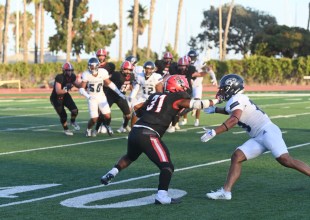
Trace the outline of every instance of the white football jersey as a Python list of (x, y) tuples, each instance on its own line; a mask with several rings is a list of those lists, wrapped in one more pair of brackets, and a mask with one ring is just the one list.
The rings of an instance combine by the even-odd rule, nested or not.
[[(202, 67), (203, 67), (203, 63), (198, 59), (194, 62), (195, 63), (190, 65), (193, 65), (195, 67), (197, 72), (203, 72)], [(195, 78), (197, 79), (193, 80), (192, 85), (193, 87), (197, 87), (202, 85), (203, 79), (203, 77), (197, 77)]]
[(99, 67), (97, 76), (93, 76), (88, 70), (83, 72), (82, 76), (81, 78), (82, 82), (87, 82), (87, 91), (90, 96), (103, 96), (104, 94), (103, 90), (104, 80), (109, 79), (109, 74), (106, 69), (102, 68), (100, 68)]
[(230, 115), (235, 110), (239, 109), (243, 111), (240, 119), (239, 120), (238, 125), (246, 130), (251, 137), (256, 137), (260, 132), (265, 125), (271, 122), (271, 121), (266, 113), (265, 113), (254, 104), (246, 95), (242, 94), (236, 94), (230, 98), (226, 104), (225, 109)]
[(141, 94), (143, 98), (148, 98), (150, 94), (152, 94), (156, 92), (156, 88), (155, 88), (157, 84), (162, 82), (163, 80), (161, 75), (157, 73), (153, 73), (148, 79), (145, 78), (145, 74), (144, 72), (142, 73), (138, 73), (136, 79), (136, 83), (139, 84), (140, 88), (138, 94)]

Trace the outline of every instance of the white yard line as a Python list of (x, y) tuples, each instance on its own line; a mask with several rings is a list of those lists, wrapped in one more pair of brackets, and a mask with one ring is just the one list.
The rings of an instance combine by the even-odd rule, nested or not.
[[(0, 205), (0, 209), (2, 207), (6, 207), (10, 206), (23, 204), (50, 199), (58, 197), (67, 195), (81, 192), (95, 189), (104, 187), (108, 187), (107, 186), (101, 185), (97, 185), (95, 186), (87, 187), (61, 193), (51, 195), (43, 197), (26, 200), (15, 202)], [(174, 172), (178, 172), (197, 168), (209, 166), (218, 164), (230, 161), (230, 159), (222, 159), (224, 160), (220, 160), (202, 164), (176, 169)], [(130, 178), (125, 180), (113, 182), (108, 185), (108, 186), (112, 185), (116, 185), (129, 182), (136, 181), (143, 179), (146, 179), (154, 176), (158, 176), (160, 174), (158, 173), (152, 173), (154, 174), (150, 174), (138, 177)], [(288, 148), (288, 149), (292, 149), (299, 148), (305, 146), (310, 145), (310, 142), (302, 144), (301, 144), (289, 147)], [(269, 151), (265, 153), (270, 153)]]

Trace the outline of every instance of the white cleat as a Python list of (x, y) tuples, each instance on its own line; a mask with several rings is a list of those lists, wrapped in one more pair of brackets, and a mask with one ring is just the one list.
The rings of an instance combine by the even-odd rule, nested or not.
[(105, 126), (101, 125), (98, 130), (98, 133), (107, 133), (107, 130)]
[(200, 120), (196, 119), (194, 125), (196, 127), (200, 126), (199, 125), (199, 121)]
[(176, 130), (175, 126), (169, 126), (169, 127), (166, 131), (169, 133), (174, 133)]
[(92, 137), (92, 130), (91, 129), (87, 129), (85, 134), (87, 138), (88, 137)]
[(182, 126), (187, 124), (187, 119), (182, 119), (184, 120), (178, 123)]
[(214, 192), (212, 190), (211, 192), (206, 194), (207, 197), (211, 199), (218, 200), (231, 200), (232, 197), (231, 192), (227, 192), (222, 188)]
[(80, 126), (75, 122), (72, 122), (70, 123), (71, 125), (74, 129), (74, 130), (79, 131), (80, 130)]
[(69, 136), (73, 136), (73, 132), (70, 130), (64, 130), (65, 135)]
[(127, 132), (126, 128), (120, 127), (118, 130), (117, 128), (117, 132), (120, 133), (126, 133)]
[(177, 130), (180, 130), (181, 128), (180, 129), (179, 124), (178, 122), (175, 126), (176, 131)]

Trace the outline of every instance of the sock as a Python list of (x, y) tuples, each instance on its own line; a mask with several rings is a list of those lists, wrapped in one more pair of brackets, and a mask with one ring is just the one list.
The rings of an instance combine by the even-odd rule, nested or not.
[(120, 171), (116, 168), (114, 167), (108, 172), (110, 173), (114, 176), (116, 176), (119, 172)]

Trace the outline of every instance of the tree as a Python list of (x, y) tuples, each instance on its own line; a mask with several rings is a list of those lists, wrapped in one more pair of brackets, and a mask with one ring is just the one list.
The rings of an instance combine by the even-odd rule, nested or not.
[(1, 30), (4, 30), (4, 22), (5, 18), (4, 20), (5, 14), (5, 7), (1, 5), (0, 6), (0, 40), (1, 44), (0, 49), (0, 54), (2, 57), (3, 53), (3, 31)]
[[(277, 24), (275, 17), (269, 15), (264, 13), (264, 12), (252, 10), (251, 8), (245, 8), (240, 5), (235, 5), (231, 13), (235, 15), (231, 17), (231, 24), (229, 27), (227, 45), (227, 52), (232, 51), (236, 53), (240, 53), (244, 55), (249, 52), (252, 41), (255, 34), (260, 32), (266, 26), (270, 24)], [(219, 17), (216, 9), (212, 5), (210, 9), (203, 12), (204, 18), (201, 24), (201, 28), (205, 30), (196, 37), (192, 37), (188, 45), (192, 48), (198, 48), (201, 50), (203, 50), (206, 41), (213, 42), (214, 45), (209, 44), (209, 48), (218, 47), (219, 45), (219, 26), (218, 28), (219, 21)], [(225, 4), (222, 8), (223, 14), (223, 22), (227, 24), (228, 13), (230, 6), (229, 4)]]
[[(129, 14), (127, 18), (129, 19), (128, 26), (131, 26), (133, 30), (133, 35), (137, 35), (135, 39), (137, 39), (133, 43), (134, 45), (135, 43), (138, 48), (139, 36), (139, 35), (143, 35), (145, 28), (149, 21), (145, 18), (148, 10), (147, 8), (142, 6), (139, 2), (138, 0), (135, 0), (135, 3), (129, 11), (128, 9)], [(135, 32), (134, 29), (135, 28), (134, 21), (134, 15), (138, 16), (137, 17), (137, 26)], [(137, 14), (135, 14), (134, 10), (137, 10)]]
[(69, 15), (67, 25), (67, 46), (66, 53), (67, 51), (66, 61), (69, 62), (70, 60), (70, 55), (72, 47), (72, 18), (73, 4), (73, 0), (70, 0), (69, 11)]
[[(88, 12), (88, 0), (76, 0), (74, 1), (72, 17), (73, 15), (72, 42), (72, 49), (71, 53), (77, 56), (78, 63), (80, 60), (80, 54), (84, 51), (87, 53), (93, 52), (99, 48), (105, 47), (110, 45), (112, 40), (115, 36), (115, 31), (117, 30), (117, 26), (115, 23), (108, 25), (102, 25), (97, 21), (93, 21), (92, 14), (88, 17), (84, 15)], [(46, 11), (51, 13), (51, 17), (54, 19), (56, 27), (57, 33), (49, 38), (49, 47), (51, 51), (56, 52), (62, 51), (67, 52), (67, 24), (69, 17), (69, 7), (70, 5), (69, 0), (56, 0), (52, 1), (44, 0), (44, 7)]]
[(225, 28), (224, 37), (223, 46), (222, 59), (225, 60), (226, 58), (227, 51), (226, 50), (227, 45), (228, 35), (230, 24), (232, 14), (232, 10), (234, 6), (234, 0), (232, 0), (230, 5), (227, 19)]
[(5, 65), (7, 62), (7, 50), (8, 38), (8, 34), (9, 18), (10, 4), (10, 0), (6, 0), (5, 10), (4, 23), (3, 41), (3, 49), (2, 51), (3, 53), (2, 61)]
[(175, 35), (174, 50), (177, 51), (178, 47), (178, 46), (179, 30), (181, 17), (181, 13), (183, 5), (183, 0), (179, 0), (178, 10), (177, 15), (176, 26)]
[[(23, 16), (20, 11), (18, 14), (16, 13), (11, 14), (10, 18), (10, 22), (13, 26), (13, 30), (12, 28), (14, 38), (16, 39), (16, 45), (18, 44), (25, 52), (25, 48), (28, 47), (28, 43), (32, 36), (32, 33), (34, 29), (33, 16), (31, 13), (27, 12), (26, 11), (27, 18), (26, 20), (27, 24), (26, 26), (28, 31), (27, 31), (25, 36), (26, 38), (26, 42), (25, 44), (24, 33), (24, 16)], [(19, 33), (22, 33), (22, 35), (19, 35)], [(19, 23), (16, 22), (18, 21)]]
[(39, 32), (40, 34), (39, 26), (40, 18), (39, 20), (40, 12), (40, 0), (36, 0), (34, 1), (35, 13), (35, 37), (34, 54), (34, 63), (38, 63), (38, 55), (39, 39)]
[(27, 38), (28, 32), (27, 15), (26, 4), (27, 6), (27, 1), (25, 0), (23, 0), (23, 5), (24, 9), (23, 14), (23, 44), (24, 54), (23, 52), (24, 56), (24, 62), (27, 63), (28, 61), (28, 42)]
[(40, 2), (40, 11), (41, 17), (40, 22), (41, 20), (40, 25), (41, 25), (40, 30), (40, 62), (41, 64), (44, 63), (44, 30), (45, 32), (44, 24), (45, 26), (44, 14), (45, 12), (44, 7), (42, 2)]
[(308, 56), (310, 53), (310, 33), (305, 29), (297, 27), (293, 27), (291, 28), (284, 25), (283, 26), (279, 25), (269, 25), (263, 29), (263, 31), (255, 35), (251, 48), (254, 54), (267, 56), (269, 57), (278, 55), (290, 58), (297, 56)]
[(122, 51), (123, 47), (122, 45), (123, 37), (123, 0), (119, 0), (119, 51), (118, 60), (121, 61), (122, 59)]
[(152, 30), (153, 26), (153, 17), (155, 6), (156, 0), (151, 0), (150, 5), (150, 14), (148, 30), (148, 35), (147, 48), (147, 52), (146, 56), (149, 60), (150, 55), (151, 47), (150, 49), (151, 45)]

